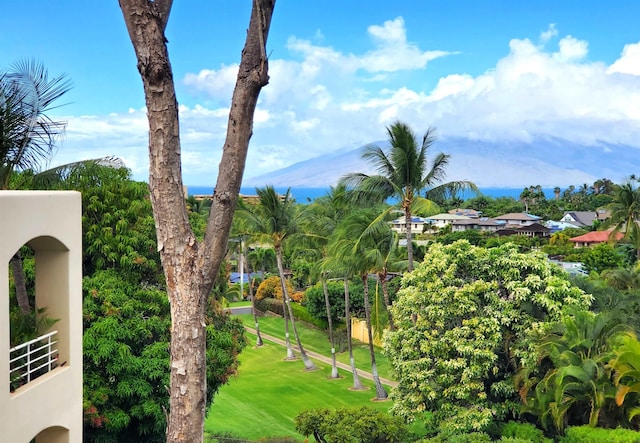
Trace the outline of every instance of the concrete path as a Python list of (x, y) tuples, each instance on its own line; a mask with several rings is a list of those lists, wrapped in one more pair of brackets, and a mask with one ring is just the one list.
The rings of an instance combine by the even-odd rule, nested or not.
[[(305, 349), (306, 354), (311, 358), (327, 364), (331, 366), (332, 363), (331, 358), (315, 352), (311, 351)], [(285, 341), (279, 338), (261, 332), (261, 336), (263, 340), (268, 340), (279, 345), (286, 346)], [(369, 380), (373, 380), (373, 375), (369, 373), (356, 368), (358, 376)], [(379, 377), (382, 384), (392, 387), (396, 387), (399, 384), (395, 381)], [(351, 366), (337, 361), (336, 363), (337, 367), (351, 373)], [(255, 335), (256, 335), (256, 329), (245, 327), (247, 331)], [(299, 351), (298, 347), (292, 343), (294, 351), (300, 352)]]

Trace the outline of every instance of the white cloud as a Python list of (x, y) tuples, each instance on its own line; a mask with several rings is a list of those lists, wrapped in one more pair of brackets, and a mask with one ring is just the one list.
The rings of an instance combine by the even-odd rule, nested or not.
[(640, 76), (640, 42), (633, 44), (628, 44), (624, 46), (621, 57), (612, 64), (607, 70), (607, 74), (618, 73)]
[[(494, 61), (494, 67), (479, 75), (453, 71), (438, 79), (429, 77), (428, 62), (449, 53), (421, 48), (408, 40), (404, 20), (397, 18), (368, 28), (372, 43), (370, 50), (355, 54), (293, 37), (286, 42), (290, 57), (270, 60), (270, 83), (262, 90), (256, 111), (245, 176), (250, 177), (347, 146), (354, 147), (386, 138), (385, 126), (396, 119), (405, 120), (419, 133), (434, 125), (441, 136), (463, 135), (490, 140), (526, 140), (536, 135), (557, 137), (588, 144), (604, 141), (640, 147), (640, 47), (640, 42), (626, 45), (619, 59), (609, 66), (589, 59), (587, 42), (571, 36), (563, 36), (551, 47), (560, 33), (553, 24), (540, 35), (540, 46), (527, 39), (513, 39), (505, 44), (505, 55)], [(226, 133), (229, 101), (237, 73), (237, 64), (185, 75), (184, 84), (207, 105), (180, 106), (184, 180), (189, 184), (209, 184), (216, 173)], [(64, 153), (70, 147), (88, 156), (117, 155), (123, 157), (129, 166), (146, 178), (147, 153), (147, 129), (145, 110), (131, 110), (121, 114), (70, 118)]]

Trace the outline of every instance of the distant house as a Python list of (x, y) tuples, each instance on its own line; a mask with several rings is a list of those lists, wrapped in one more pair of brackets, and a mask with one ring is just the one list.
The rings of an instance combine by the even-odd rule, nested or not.
[(451, 224), (452, 232), (458, 232), (468, 230), (478, 230), (484, 232), (494, 232), (502, 228), (504, 228), (505, 224), (497, 221), (494, 219), (488, 218), (479, 218), (463, 220), (454, 220)]
[(581, 228), (584, 227), (593, 227), (593, 222), (597, 220), (598, 218), (597, 212), (593, 211), (573, 211), (569, 212), (565, 212), (563, 216), (559, 221), (569, 223), (577, 227)]
[(603, 208), (598, 208), (596, 212), (597, 214), (597, 218), (599, 221), (603, 221), (608, 219), (611, 215), (611, 211), (609, 209)]
[(449, 214), (457, 215), (466, 217), (474, 219), (476, 219), (480, 218), (482, 213), (481, 211), (477, 211), (473, 209), (463, 209), (457, 208), (459, 209), (453, 209), (448, 211)]
[(551, 229), (539, 223), (535, 222), (527, 225), (519, 226), (508, 226), (495, 232), (498, 236), (517, 235), (532, 237), (540, 237), (545, 238), (550, 236)]
[[(411, 229), (412, 233), (419, 233), (423, 232), (424, 226), (430, 222), (426, 219), (421, 217), (415, 216), (411, 216)], [(406, 219), (404, 216), (390, 222), (391, 228), (398, 233), (402, 233), (406, 232)]]
[(427, 222), (436, 227), (441, 228), (451, 224), (457, 220), (468, 220), (469, 217), (453, 214), (446, 213), (442, 213), (427, 217)]
[[(609, 231), (597, 231), (589, 232), (583, 235), (571, 238), (569, 240), (574, 243), (576, 248), (585, 247), (589, 247), (603, 243), (607, 242), (609, 241), (609, 237), (612, 231), (608, 230)], [(615, 236), (615, 240), (618, 241), (624, 237), (623, 233), (618, 232)]]
[(530, 225), (534, 223), (539, 222), (543, 219), (541, 217), (523, 212), (520, 213), (510, 213), (504, 214), (495, 218), (496, 221), (502, 222), (508, 225), (523, 226)]
[(545, 226), (550, 229), (550, 233), (553, 234), (557, 232), (562, 231), (569, 228), (576, 228), (575, 224), (569, 222), (557, 221), (550, 220), (550, 221), (545, 222)]

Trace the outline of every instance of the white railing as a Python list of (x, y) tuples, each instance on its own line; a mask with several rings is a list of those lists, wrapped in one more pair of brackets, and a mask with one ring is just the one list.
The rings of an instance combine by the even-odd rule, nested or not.
[(50, 371), (57, 366), (58, 356), (58, 350), (56, 344), (59, 342), (55, 336), (58, 331), (53, 331), (10, 349), (10, 381), (13, 386), (21, 386)]

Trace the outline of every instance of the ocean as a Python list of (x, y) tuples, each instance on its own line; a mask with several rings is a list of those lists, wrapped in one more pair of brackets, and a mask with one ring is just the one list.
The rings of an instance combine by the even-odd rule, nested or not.
[[(309, 203), (317, 198), (326, 195), (329, 191), (329, 187), (324, 188), (291, 188), (291, 194), (297, 203)], [(524, 188), (479, 188), (483, 195), (494, 198), (505, 197), (511, 197), (517, 200), (522, 192)], [(211, 195), (213, 192), (213, 187), (201, 186), (188, 186), (188, 195)], [(244, 195), (256, 195), (256, 191), (254, 187), (242, 187), (240, 193)], [(546, 198), (553, 198), (553, 188), (543, 188)], [(283, 194), (287, 191), (287, 187), (274, 187), (278, 193)], [(473, 198), (472, 194), (467, 192), (460, 197), (464, 199)]]

